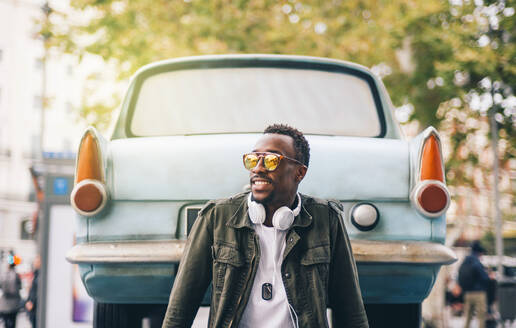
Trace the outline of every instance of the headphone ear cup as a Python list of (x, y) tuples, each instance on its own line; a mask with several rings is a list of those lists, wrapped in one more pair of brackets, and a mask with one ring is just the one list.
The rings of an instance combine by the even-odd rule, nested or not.
[(289, 229), (292, 224), (294, 220), (294, 215), (293, 211), (289, 208), (285, 206), (281, 207), (274, 213), (272, 221), (274, 227), (279, 230), (285, 230)]
[(266, 215), (265, 209), (263, 205), (254, 201), (250, 201), (252, 202), (249, 202), (249, 208), (248, 210), (250, 219), (253, 224), (261, 224), (265, 221)]

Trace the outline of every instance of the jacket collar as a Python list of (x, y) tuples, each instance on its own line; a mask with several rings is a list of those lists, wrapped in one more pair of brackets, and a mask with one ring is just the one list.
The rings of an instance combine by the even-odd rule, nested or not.
[[(247, 198), (249, 193), (245, 193), (240, 198), (237, 203), (237, 208), (236, 210), (228, 221), (226, 225), (237, 229), (244, 228), (254, 229), (252, 225), (251, 221), (248, 215), (248, 211)], [(311, 225), (312, 221), (312, 217), (306, 209), (305, 207), (306, 203), (306, 196), (300, 193), (301, 197), (301, 210), (299, 215), (295, 217), (294, 221), (291, 228), (298, 227), (307, 227)]]

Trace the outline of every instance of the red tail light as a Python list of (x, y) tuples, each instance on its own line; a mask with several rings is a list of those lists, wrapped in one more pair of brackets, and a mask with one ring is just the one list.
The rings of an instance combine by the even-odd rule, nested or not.
[(421, 206), (426, 211), (430, 213), (438, 213), (442, 210), (447, 207), (449, 201), (449, 197), (447, 191), (445, 187), (437, 184), (432, 184), (430, 183), (423, 187), (419, 193), (417, 201)]
[(86, 132), (81, 141), (77, 160), (75, 184), (71, 194), (71, 203), (75, 210), (81, 214), (87, 216), (91, 216), (96, 214), (102, 210), (106, 203), (107, 197), (103, 172), (102, 158), (100, 152), (99, 141), (93, 128), (89, 128)]
[(422, 149), (420, 160), (420, 172), (418, 181), (414, 189), (413, 196), (413, 200), (419, 211), (426, 216), (433, 217), (437, 217), (443, 214), (449, 206), (450, 202), (450, 196), (447, 188), (445, 184), (443, 163), (441, 153), (441, 149), (439, 139), (434, 129), (425, 140)]

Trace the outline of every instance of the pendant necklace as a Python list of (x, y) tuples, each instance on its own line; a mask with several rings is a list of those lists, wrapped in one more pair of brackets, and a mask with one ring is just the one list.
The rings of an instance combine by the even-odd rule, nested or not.
[(272, 284), (270, 283), (266, 283), (262, 284), (262, 298), (265, 300), (271, 300), (272, 298)]
[[(263, 283), (261, 288), (262, 298), (264, 300), (271, 300), (273, 296), (273, 284), (275, 283), (276, 273), (276, 259), (275, 257), (277, 249), (277, 232), (275, 228), (274, 231), (274, 239), (272, 256), (273, 264), (273, 271), (272, 284), (270, 283)], [(262, 226), (262, 234), (264, 233), (263, 228)]]

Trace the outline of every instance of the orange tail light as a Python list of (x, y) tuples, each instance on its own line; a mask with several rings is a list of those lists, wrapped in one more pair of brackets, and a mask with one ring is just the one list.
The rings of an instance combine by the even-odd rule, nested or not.
[(444, 177), (442, 161), (440, 149), (439, 144), (435, 135), (431, 134), (424, 144), (423, 149), (421, 160), (421, 175), (420, 180), (436, 180), (444, 182)]
[(81, 143), (77, 163), (76, 179), (75, 180), (76, 183), (80, 182), (86, 179), (91, 179), (99, 181), (103, 181), (101, 170), (101, 161), (97, 141), (93, 135), (93, 132), (87, 131)]
[(420, 160), (420, 170), (419, 181), (416, 185), (414, 192), (414, 202), (419, 211), (425, 215), (431, 217), (437, 217), (443, 214), (450, 204), (450, 196), (445, 183), (444, 172), (440, 146), (438, 138), (434, 133), (430, 133), (424, 142)]
[(75, 210), (79, 213), (86, 216), (91, 216), (96, 214), (102, 210), (106, 203), (107, 199), (107, 194), (104, 182), (103, 167), (101, 153), (98, 139), (93, 128), (89, 128), (86, 132), (81, 141), (77, 161), (75, 181), (75, 185), (71, 195), (71, 203)]

